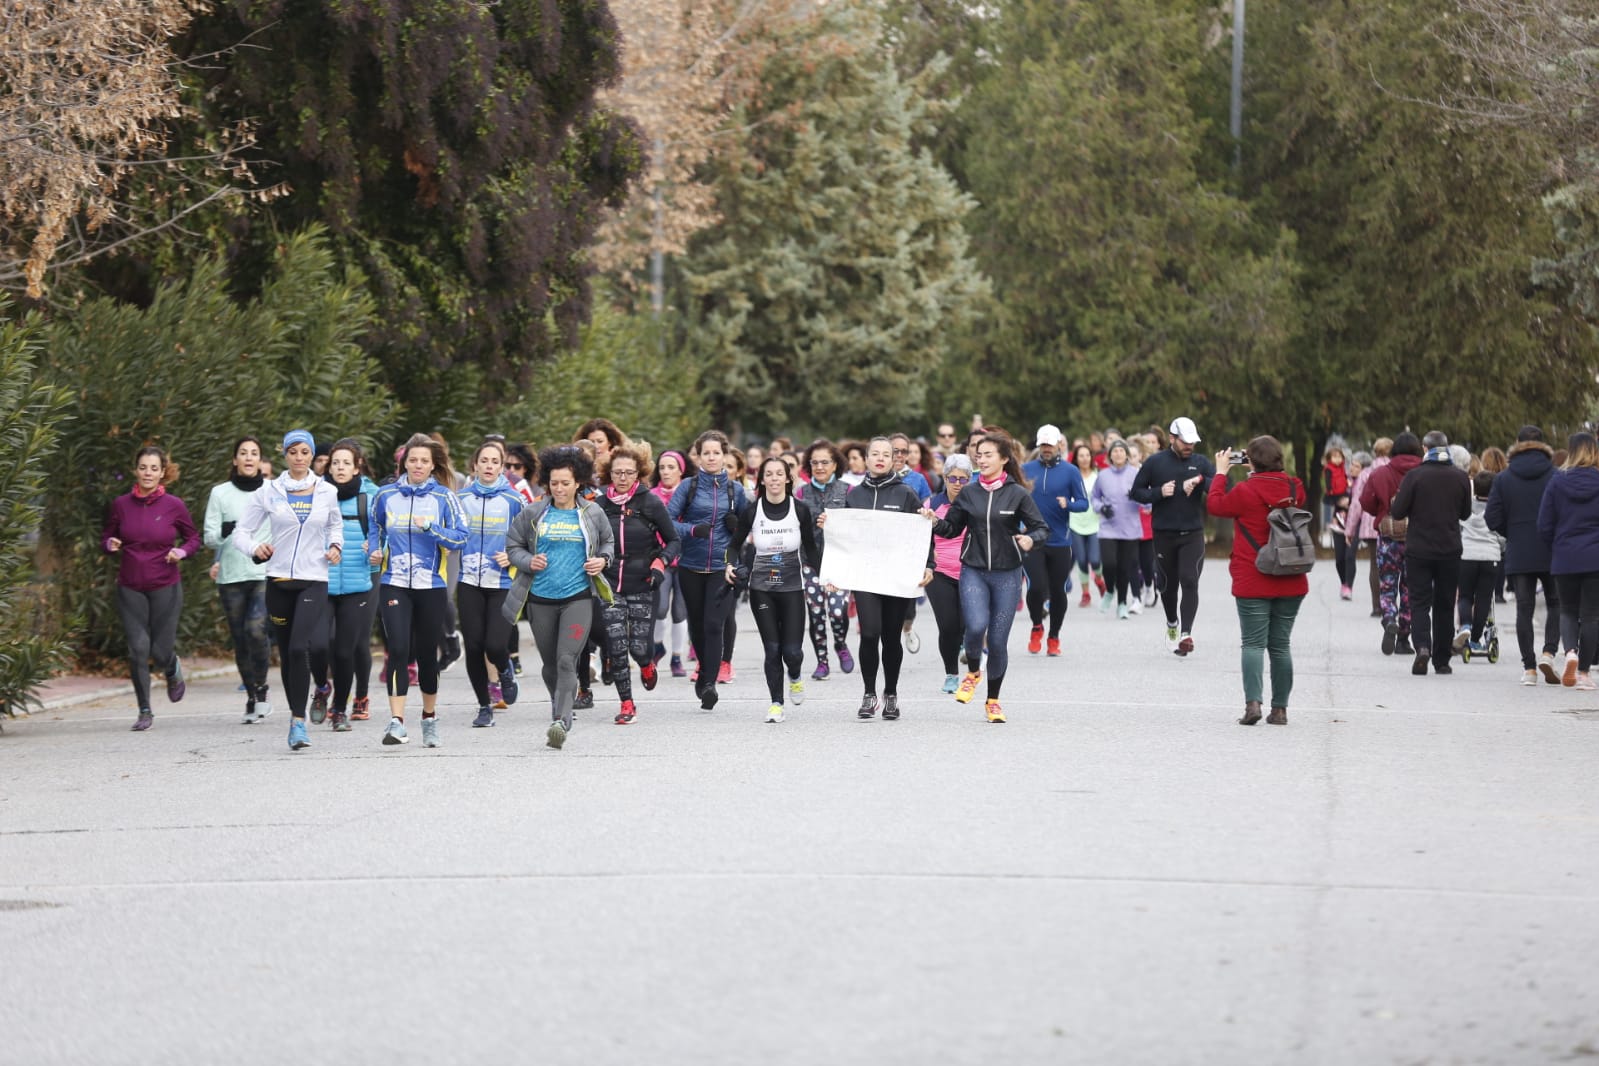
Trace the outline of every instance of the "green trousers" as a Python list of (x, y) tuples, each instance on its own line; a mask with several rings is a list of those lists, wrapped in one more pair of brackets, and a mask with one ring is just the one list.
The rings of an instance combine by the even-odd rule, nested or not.
[(1287, 708), (1293, 684), (1293, 671), (1290, 643), (1292, 630), (1304, 596), (1275, 598), (1239, 598), (1235, 600), (1242, 634), (1241, 660), (1245, 701), (1263, 701), (1265, 659), (1269, 653), (1271, 671), (1271, 699), (1269, 708)]

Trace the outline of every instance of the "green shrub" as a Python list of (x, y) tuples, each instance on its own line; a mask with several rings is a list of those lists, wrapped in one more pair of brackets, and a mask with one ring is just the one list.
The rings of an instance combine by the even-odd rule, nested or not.
[[(200, 260), (187, 277), (163, 287), (147, 309), (103, 298), (86, 302), (52, 326), (49, 339), (48, 373), (71, 393), (74, 424), (62, 444), (46, 507), (40, 568), (54, 580), (56, 617), (81, 619), (75, 644), (81, 656), (120, 658), (126, 651), (114, 604), (117, 563), (100, 551), (99, 540), (106, 508), (114, 497), (129, 490), (133, 455), (143, 443), (160, 444), (180, 465), (180, 479), (172, 488), (201, 526), (210, 488), (226, 478), (234, 439), (257, 434), (280, 472), (277, 444), (289, 428), (309, 428), (319, 440), (350, 435), (372, 446), (387, 442), (398, 423), (398, 407), (357, 340), (372, 321), (372, 309), (358, 279), (341, 276), (319, 233), (311, 232), (284, 241), (259, 296), (243, 303), (231, 297), (221, 259)], [(210, 551), (185, 562), (185, 609), (180, 631), (180, 652), (222, 643), (226, 631), (208, 573)]]
[(42, 339), (36, 323), (0, 322), (0, 710), (9, 713), (35, 702), (34, 691), (59, 664), (66, 649), (61, 635), (65, 628), (46, 625), (40, 588), (35, 579), (34, 544), (48, 482), (44, 465), (56, 447), (71, 399), (66, 390), (52, 386), (38, 367)]

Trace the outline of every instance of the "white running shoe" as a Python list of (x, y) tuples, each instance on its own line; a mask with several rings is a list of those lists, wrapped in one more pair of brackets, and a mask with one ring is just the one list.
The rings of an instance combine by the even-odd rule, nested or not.
[(770, 706), (766, 719), (766, 723), (781, 723), (784, 719), (784, 709), (782, 705), (778, 704), (774, 704)]
[(1534, 669), (1522, 671), (1521, 682), (1522, 687), (1535, 687), (1538, 683), (1538, 671)]
[(799, 679), (795, 679), (789, 682), (788, 692), (790, 700), (796, 705), (803, 704), (805, 697), (805, 689), (803, 681)]
[(383, 745), (399, 745), (408, 743), (409, 738), (403, 721), (398, 718), (392, 718), (384, 733), (382, 740)]
[(1128, 613), (1132, 615), (1137, 615), (1142, 613), (1143, 608), (1143, 604), (1140, 598), (1135, 597), (1127, 606)]
[(904, 632), (903, 639), (906, 650), (912, 654), (916, 654), (919, 650), (921, 645), (920, 638), (913, 629)]

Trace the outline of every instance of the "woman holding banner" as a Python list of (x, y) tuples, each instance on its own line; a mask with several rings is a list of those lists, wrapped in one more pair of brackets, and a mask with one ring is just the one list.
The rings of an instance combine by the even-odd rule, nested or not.
[[(857, 717), (870, 720), (878, 712), (877, 677), (880, 663), (883, 671), (882, 715), (885, 720), (897, 720), (901, 714), (897, 701), (897, 684), (904, 653), (900, 637), (906, 615), (915, 598), (863, 591), (858, 586), (854, 591), (861, 639), (859, 661), (865, 693)], [(867, 446), (865, 479), (845, 496), (845, 510), (862, 509), (915, 515), (921, 511), (921, 500), (894, 470), (893, 448), (889, 437), (874, 437)], [(925, 587), (933, 578), (934, 556), (929, 538), (924, 572), (919, 584)], [(818, 528), (825, 527), (827, 516), (825, 512), (817, 517)]]
[(958, 495), (942, 519), (928, 508), (920, 512), (933, 523), (934, 536), (949, 538), (967, 532), (959, 581), (969, 670), (954, 694), (957, 702), (969, 703), (981, 679), (985, 636), (989, 659), (986, 716), (992, 724), (1006, 721), (998, 697), (1008, 665), (1008, 640), (1022, 586), (1024, 557), (1050, 532), (1021, 472), (1014, 442), (1004, 434), (987, 434), (976, 443), (977, 482)]

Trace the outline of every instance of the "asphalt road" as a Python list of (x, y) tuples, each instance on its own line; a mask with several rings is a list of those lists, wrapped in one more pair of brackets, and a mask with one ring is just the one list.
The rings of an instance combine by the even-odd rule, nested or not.
[(290, 754), (283, 707), (265, 725), (243, 726), (231, 678), (200, 681), (145, 734), (130, 733), (131, 704), (113, 700), (20, 720), (0, 740), (0, 1063), (965, 1063), (1540, 1063), (1599, 1057), (1599, 787), (1599, 697), (1566, 688), (1520, 688), (1507, 607), (1504, 660), (1421, 680), (1382, 655), (1363, 600), (1344, 604), (1324, 563), (1295, 630), (1297, 684), (1288, 727), (1242, 727), (1236, 620), (1222, 562), (1207, 564), (1195, 656), (1166, 653), (1157, 611), (1123, 622), (1072, 608), (1061, 659), (1027, 656), (1024, 620), (1013, 634), (1004, 726), (940, 694), (931, 612), (921, 614), (922, 651), (907, 657), (900, 722), (858, 721), (859, 677), (834, 674), (780, 725), (767, 725), (754, 628), (745, 614), (734, 682), (714, 712), (700, 711), (685, 680), (642, 696), (637, 724), (617, 728), (609, 689), (558, 753), (542, 743), (549, 704), (529, 693), (490, 730), (468, 729), (474, 703), (460, 667), (445, 675), (441, 748), (380, 746), (381, 714), (345, 735), (315, 728), (310, 750)]

